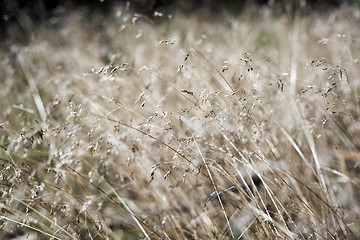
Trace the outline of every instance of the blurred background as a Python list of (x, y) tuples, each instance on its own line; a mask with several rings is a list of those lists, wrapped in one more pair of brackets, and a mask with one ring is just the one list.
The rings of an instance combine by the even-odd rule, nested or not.
[(159, 12), (167, 14), (179, 13), (190, 14), (197, 14), (201, 12), (211, 13), (214, 18), (222, 11), (226, 11), (231, 14), (239, 14), (250, 9), (262, 8), (264, 7), (269, 8), (274, 15), (291, 14), (299, 10), (304, 14), (315, 12), (319, 13), (344, 6), (360, 6), (360, 0), (257, 0), (253, 1), (247, 0), (226, 0), (222, 1), (212, 0), (133, 0), (129, 1), (113, 0), (41, 0), (37, 1), (23, 0), (2, 0), (0, 3), (0, 11), (1, 17), (0, 22), (1, 28), (0, 32), (3, 38), (9, 34), (8, 30), (10, 26), (15, 27), (17, 23), (17, 16), (26, 14), (34, 21), (38, 22), (47, 19), (55, 14), (59, 14), (80, 8), (91, 13), (99, 11), (105, 13), (115, 6), (124, 5), (130, 9), (140, 14), (143, 14), (149, 17), (153, 17), (155, 12)]
[(291, 18), (295, 14), (307, 15), (312, 14), (325, 14), (329, 11), (339, 8), (352, 7), (356, 7), (360, 6), (360, 0), (256, 0), (252, 1), (248, 0), (226, 0), (222, 1), (212, 0), (132, 0), (125, 1), (117, 0), (41, 0), (37, 1), (23, 0), (0, 0), (0, 40), (2, 43), (0, 47), (4, 50), (8, 49), (11, 44), (15, 43), (26, 44), (31, 37), (30, 29), (42, 24), (53, 24), (60, 19), (67, 18), (69, 13), (79, 10), (86, 14), (86, 18), (93, 22), (100, 24), (99, 16), (105, 18), (117, 6), (130, 12), (134, 12), (152, 20), (161, 21), (174, 14), (197, 15), (206, 15), (205, 19), (211, 21), (215, 21), (225, 15), (223, 13), (234, 15), (240, 15), (246, 12), (247, 15), (256, 17), (263, 13), (266, 8), (266, 13), (275, 16), (290, 15)]

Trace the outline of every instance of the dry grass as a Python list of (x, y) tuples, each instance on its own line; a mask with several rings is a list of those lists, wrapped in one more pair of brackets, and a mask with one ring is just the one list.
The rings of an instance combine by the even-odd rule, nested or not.
[(50, 239), (228, 239), (233, 237), (239, 239), (355, 239), (360, 237), (359, 218), (360, 181), (359, 177), (360, 147), (359, 105), (360, 83), (359, 78), (360, 36), (358, 10), (343, 9), (321, 16), (272, 17), (265, 11), (256, 18), (249, 14), (238, 17), (225, 16), (217, 21), (209, 22), (202, 18), (177, 16), (161, 21), (127, 13), (119, 6), (106, 17), (96, 16), (91, 20), (81, 11), (50, 19), (48, 23), (38, 26), (27, 23), (26, 29), (31, 36), (28, 45), (9, 44), (9, 49), (1, 52), (0, 106), (1, 208), (1, 239)]

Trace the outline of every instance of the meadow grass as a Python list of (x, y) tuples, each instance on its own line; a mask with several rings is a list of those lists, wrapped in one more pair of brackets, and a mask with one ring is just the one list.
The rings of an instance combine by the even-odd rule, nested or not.
[(0, 109), (1, 210), (0, 221), (0, 239), (91, 239), (360, 239), (359, 203), (360, 195), (359, 163), (360, 159), (359, 97), (360, 93), (359, 68), (360, 47), (359, 10), (346, 8), (321, 15), (313, 14), (275, 17), (265, 9), (236, 16), (224, 14), (211, 21), (209, 17), (159, 14), (152, 18), (132, 13), (120, 6), (112, 9), (108, 16), (89, 14), (81, 10), (58, 14), (41, 24), (32, 23), (25, 15), (17, 19), (28, 36), (27, 44), (3, 39), (6, 47), (1, 48)]

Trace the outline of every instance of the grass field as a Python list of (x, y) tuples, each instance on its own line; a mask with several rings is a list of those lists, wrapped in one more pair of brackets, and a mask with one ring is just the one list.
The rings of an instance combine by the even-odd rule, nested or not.
[(25, 14), (17, 19), (29, 40), (16, 42), (16, 33), (2, 41), (0, 71), (0, 157), (1, 163), (0, 182), (1, 196), (0, 239), (317, 239), (360, 239), (360, 127), (359, 123), (360, 69), (360, 10), (347, 8), (329, 11), (323, 14), (301, 14), (274, 16), (266, 9), (250, 10), (239, 16), (223, 14), (212, 21), (210, 16), (158, 15), (151, 18), (131, 13), (121, 6), (113, 8), (107, 16), (79, 10), (68, 13), (60, 13), (40, 24), (30, 20)]

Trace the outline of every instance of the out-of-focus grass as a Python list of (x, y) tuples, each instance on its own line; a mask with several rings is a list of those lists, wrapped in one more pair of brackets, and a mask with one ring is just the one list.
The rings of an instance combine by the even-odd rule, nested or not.
[[(26, 25), (30, 40), (26, 46), (7, 42), (9, 48), (1, 52), (0, 106), (1, 210), (1, 239), (8, 239), (22, 236), (31, 239), (107, 239), (227, 239), (233, 237), (247, 239), (355, 239), (360, 237), (359, 227), (359, 60), (360, 38), (358, 10), (344, 9), (321, 16), (315, 15), (275, 18), (264, 12), (255, 18), (246, 13), (237, 17), (225, 15), (217, 21), (208, 21), (202, 17), (165, 16), (159, 21), (114, 8), (110, 15), (90, 21), (81, 11), (69, 13), (38, 26)], [(225, 191), (231, 185), (233, 190)]]

